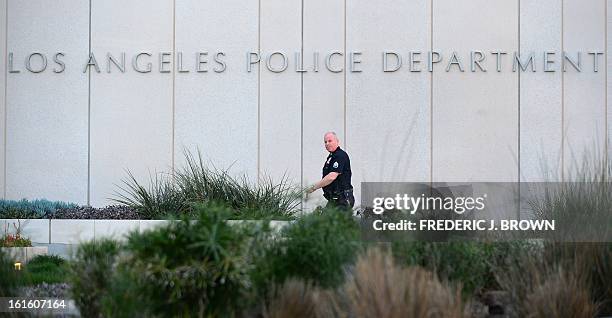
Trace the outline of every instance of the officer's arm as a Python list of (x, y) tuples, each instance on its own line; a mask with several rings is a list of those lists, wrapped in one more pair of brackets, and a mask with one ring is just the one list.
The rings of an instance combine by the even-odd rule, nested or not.
[(330, 172), (323, 178), (315, 184), (307, 191), (312, 192), (313, 192), (320, 188), (324, 187), (332, 183), (337, 177), (340, 173), (336, 172)]

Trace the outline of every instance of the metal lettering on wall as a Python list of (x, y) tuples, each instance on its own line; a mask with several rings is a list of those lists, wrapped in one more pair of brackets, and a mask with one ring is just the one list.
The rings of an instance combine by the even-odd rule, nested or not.
[[(555, 72), (559, 71), (566, 72), (570, 69), (580, 72), (585, 71), (598, 72), (603, 60), (604, 50), (568, 52), (545, 51), (524, 53), (514, 52), (473, 50), (466, 53), (453, 51), (446, 53), (434, 50), (425, 52), (421, 51), (398, 52), (385, 50), (378, 58), (360, 51), (346, 53), (339, 51), (313, 52), (311, 56), (302, 56), (302, 52), (286, 53), (279, 50), (264, 54), (252, 51), (246, 53), (246, 66), (228, 65), (226, 61), (227, 53), (220, 51), (211, 53), (207, 52), (199, 52), (191, 53), (177, 52), (176, 56), (168, 51), (153, 53), (145, 50), (131, 55), (131, 70), (140, 73), (149, 73), (153, 72), (168, 73), (175, 71), (179, 73), (205, 73), (210, 69), (217, 74), (227, 70), (241, 68), (250, 74), (257, 67), (274, 73), (293, 72), (318, 72), (322, 69), (332, 73), (344, 73), (345, 59), (348, 59), (348, 73), (362, 73), (362, 65), (366, 63), (380, 63), (382, 72), (391, 73), (406, 69), (410, 72), (431, 72), (435, 71), (485, 73), (491, 70), (498, 72), (507, 71), (518, 72)], [(60, 74), (73, 65), (66, 65), (63, 59), (68, 53), (60, 52), (49, 54), (33, 52), (24, 56), (17, 56), (12, 52), (8, 52), (8, 73), (28, 72), (33, 73), (51, 72)], [(115, 54), (107, 52), (98, 56), (105, 56), (99, 60), (93, 51), (80, 67), (82, 72), (111, 73), (124, 73), (130, 70), (126, 65), (126, 52)]]

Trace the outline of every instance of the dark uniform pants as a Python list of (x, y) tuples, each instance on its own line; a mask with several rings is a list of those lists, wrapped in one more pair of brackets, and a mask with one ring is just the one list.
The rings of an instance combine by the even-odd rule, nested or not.
[(332, 194), (328, 199), (328, 203), (327, 203), (326, 207), (336, 207), (341, 208), (352, 209), (354, 205), (355, 200), (353, 194), (353, 190), (352, 189), (348, 190), (344, 190), (343, 192), (337, 193)]

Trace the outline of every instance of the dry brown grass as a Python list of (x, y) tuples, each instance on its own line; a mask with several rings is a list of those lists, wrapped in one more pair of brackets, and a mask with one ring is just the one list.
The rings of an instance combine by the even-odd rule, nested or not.
[(442, 283), (430, 272), (418, 267), (403, 268), (394, 264), (392, 256), (388, 253), (377, 249), (370, 249), (358, 259), (354, 269), (353, 275), (348, 278), (344, 288), (344, 295), (350, 316), (361, 317), (463, 317), (464, 307), (459, 289), (455, 290)]
[(274, 291), (264, 309), (263, 316), (267, 318), (288, 317), (340, 317), (383, 318), (408, 317), (421, 318), (450, 317), (465, 317), (464, 307), (459, 289), (454, 289), (439, 281), (431, 272), (417, 267), (403, 268), (394, 264), (393, 258), (390, 254), (379, 249), (370, 249), (359, 258), (352, 272), (343, 286), (334, 291), (325, 291), (300, 281), (290, 280)]
[(307, 317), (315, 317), (316, 309), (316, 293), (317, 293), (313, 287), (301, 281), (295, 280), (289, 280), (279, 287), (273, 289), (269, 303), (264, 306), (263, 315), (266, 318), (271, 318), (294, 317), (298, 318)]
[(592, 302), (586, 282), (584, 278), (572, 271), (565, 271), (560, 268), (549, 275), (547, 279), (530, 293), (529, 293), (524, 301), (524, 310), (528, 317), (541, 318), (547, 317), (570, 318), (589, 318), (597, 316), (597, 305)]
[(572, 269), (581, 275), (591, 293), (591, 298), (596, 300), (602, 302), (602, 315), (607, 316), (612, 315), (612, 245), (609, 243), (552, 243), (547, 246), (545, 256), (549, 263), (554, 263), (559, 264), (566, 269)]
[(560, 249), (546, 248), (544, 254), (529, 254), (517, 255), (514, 261), (509, 264), (505, 271), (498, 270), (498, 281), (503, 289), (509, 292), (513, 303), (516, 307), (511, 313), (509, 317), (595, 317), (601, 307), (599, 303), (593, 301), (592, 293), (593, 287), (591, 271), (588, 267), (593, 265), (593, 259), (589, 258), (591, 251), (567, 248), (562, 244)]
[(336, 317), (341, 315), (335, 312), (334, 313), (335, 303), (333, 292), (321, 289), (304, 282), (305, 281), (291, 279), (285, 282), (283, 285), (275, 287), (268, 298), (268, 302), (263, 309), (263, 317), (268, 318), (284, 318), (288, 317), (297, 318), (324, 317)]

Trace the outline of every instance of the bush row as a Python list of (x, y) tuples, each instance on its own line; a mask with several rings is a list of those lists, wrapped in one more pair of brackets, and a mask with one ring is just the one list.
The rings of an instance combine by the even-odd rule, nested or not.
[[(107, 240), (81, 244), (68, 271), (63, 262), (53, 259), (37, 260), (25, 267), (37, 281), (45, 281), (61, 272), (67, 273), (74, 298), (84, 316), (238, 316), (293, 317), (364, 316), (391, 317), (400, 312), (410, 312), (413, 317), (460, 317), (473, 314), (471, 303), (486, 291), (500, 289), (508, 292), (513, 308), (505, 313), (510, 317), (592, 317), (598, 314), (609, 314), (612, 272), (612, 244), (536, 244), (524, 242), (498, 243), (432, 243), (360, 244), (356, 225), (347, 215), (332, 211), (306, 216), (277, 234), (269, 230), (265, 222), (230, 226), (225, 221), (231, 213), (226, 207), (200, 207), (198, 222), (177, 221), (168, 226), (143, 233), (134, 233), (123, 243)], [(12, 263), (0, 254), (0, 295), (16, 295), (16, 287), (26, 283), (24, 273), (16, 279)]]
[(584, 245), (544, 245), (525, 242), (483, 243), (452, 242), (448, 243), (364, 243), (360, 241), (358, 223), (345, 213), (329, 210), (304, 216), (278, 233), (270, 231), (265, 222), (231, 226), (225, 222), (232, 212), (228, 207), (198, 206), (198, 220), (192, 223), (185, 219), (145, 233), (133, 233), (124, 245), (111, 241), (90, 242), (80, 247), (71, 277), (74, 297), (79, 307), (90, 316), (124, 315), (129, 316), (209, 316), (320, 317), (337, 316), (392, 317), (401, 312), (410, 312), (413, 317), (461, 317), (474, 314), (472, 303), (486, 291), (502, 289), (508, 292), (514, 307), (506, 312), (510, 317), (548, 317), (551, 312), (563, 317), (590, 317), (598, 312), (606, 312), (605, 301), (612, 299), (610, 289), (612, 248), (610, 244), (590, 245), (588, 255)]

